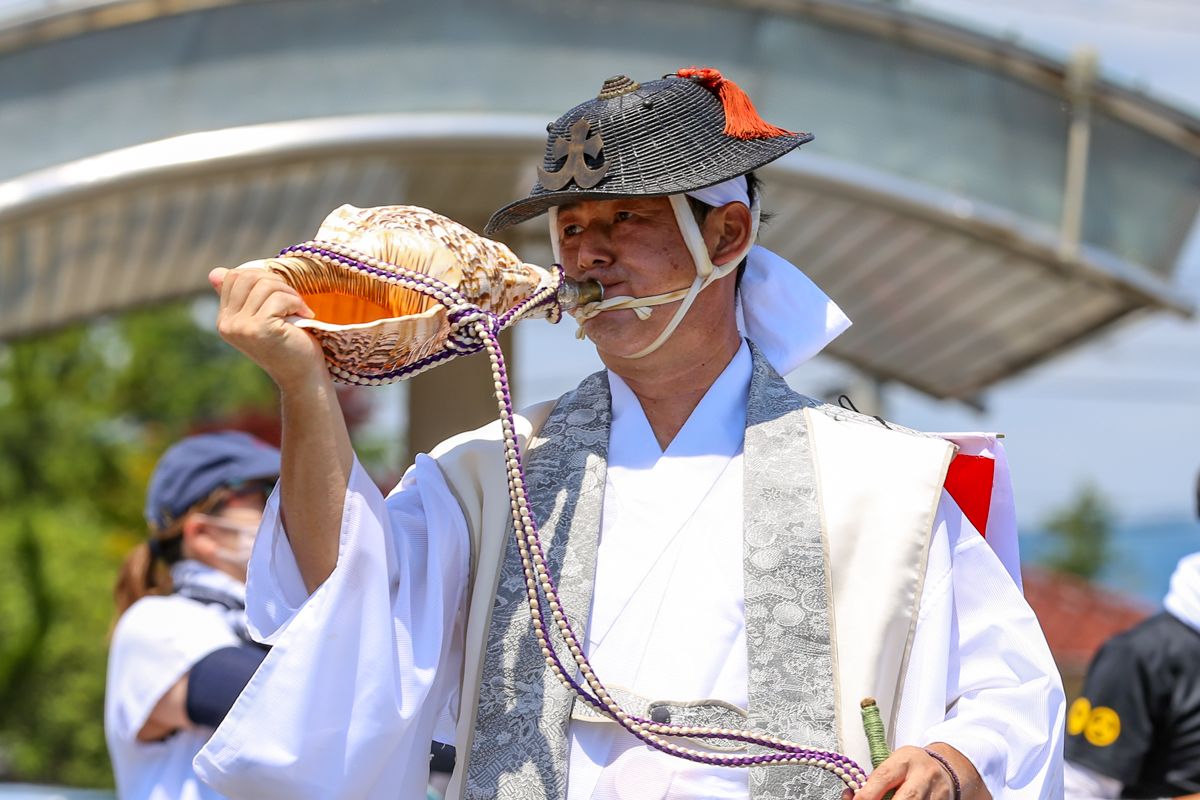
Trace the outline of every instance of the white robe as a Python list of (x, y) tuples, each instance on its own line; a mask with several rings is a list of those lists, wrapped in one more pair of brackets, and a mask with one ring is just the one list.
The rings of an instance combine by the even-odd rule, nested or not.
[[(348, 487), (336, 570), (308, 599), (272, 497), (250, 567), (248, 611), (252, 631), (275, 647), (195, 764), (198, 774), (230, 797), (424, 797), (429, 740), (453, 742), (458, 702), (469, 555), (467, 525), (435, 462), (421, 455), (386, 502), (357, 463)], [(601, 679), (662, 700), (718, 698), (746, 707), (748, 689), (742, 586), (742, 443), (751, 360), (744, 345), (665, 452), (660, 451), (637, 399), (618, 377), (611, 374), (613, 417), (588, 643), (588, 656)], [(1064, 702), (1058, 674), (1035, 618), (1004, 568), (945, 492), (937, 515), (915, 636), (893, 740), (899, 745), (948, 742), (973, 761), (996, 799), (1061, 797)], [(694, 764), (651, 751), (608, 723), (571, 723), (568, 798), (747, 798), (747, 776), (742, 770)]]

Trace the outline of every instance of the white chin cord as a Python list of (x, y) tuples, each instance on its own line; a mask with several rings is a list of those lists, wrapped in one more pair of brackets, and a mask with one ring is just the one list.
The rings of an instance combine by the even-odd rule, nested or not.
[[(712, 263), (700, 229), (685, 195), (677, 194), (668, 196), (678, 225), (696, 269), (696, 278), (688, 288), (644, 297), (619, 296), (580, 306), (570, 312), (580, 326), (576, 333), (577, 338), (585, 338), (583, 323), (603, 312), (630, 309), (643, 321), (650, 317), (654, 306), (682, 301), (668, 324), (652, 343), (638, 352), (626, 357), (633, 359), (645, 357), (660, 348), (676, 330), (698, 295), (712, 283), (729, 275), (745, 258), (756, 242), (760, 217), (758, 198), (751, 203), (751, 230), (745, 246), (733, 257), (719, 267)], [(557, 207), (551, 207), (549, 211), (550, 235), (555, 262), (561, 263), (561, 257), (557, 221)]]

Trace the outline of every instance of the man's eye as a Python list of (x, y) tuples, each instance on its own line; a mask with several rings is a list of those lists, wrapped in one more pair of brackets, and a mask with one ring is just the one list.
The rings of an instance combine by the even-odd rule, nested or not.
[(580, 225), (568, 225), (563, 228), (561, 234), (561, 238), (564, 238), (577, 235), (583, 230)]
[(620, 211), (615, 214), (615, 220), (619, 222), (628, 220), (633, 219), (634, 215), (633, 212), (625, 211)]

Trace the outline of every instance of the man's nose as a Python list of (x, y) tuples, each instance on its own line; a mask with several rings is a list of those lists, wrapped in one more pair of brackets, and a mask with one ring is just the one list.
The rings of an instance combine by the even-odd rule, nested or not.
[(578, 249), (576, 260), (579, 269), (583, 272), (604, 267), (612, 264), (614, 260), (611, 237), (607, 229), (598, 225), (590, 225), (577, 237)]

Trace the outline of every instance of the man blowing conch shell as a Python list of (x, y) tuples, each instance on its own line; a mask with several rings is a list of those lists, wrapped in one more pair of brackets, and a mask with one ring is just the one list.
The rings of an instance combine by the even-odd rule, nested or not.
[[(955, 445), (799, 396), (781, 379), (844, 330), (850, 322), (797, 268), (757, 245), (759, 193), (754, 171), (812, 138), (763, 123), (744, 94), (715, 70), (689, 69), (642, 85), (621, 77), (550, 125), (545, 157), (531, 194), (494, 214), (489, 234), (548, 211), (555, 256), (571, 279), (598, 281), (609, 297), (662, 298), (662, 304), (576, 315), (606, 367), (557, 400), (524, 410), (516, 419), (532, 506), (561, 605), (592, 668), (632, 716), (682, 724), (744, 729), (870, 761), (857, 710), (862, 697), (877, 697), (893, 751), (854, 798), (1061, 798), (1064, 703), (1060, 680), (1035, 617), (995, 554), (943, 487)], [(266, 370), (281, 388), (284, 426), (281, 484), (267, 509), (250, 567), (248, 613), (253, 632), (274, 649), (195, 763), (201, 778), (232, 798), (424, 798), (431, 740), (455, 745), (458, 759), (448, 796), (472, 798), (840, 798), (844, 785), (826, 771), (792, 764), (742, 769), (681, 758), (647, 745), (581, 700), (552, 674), (531, 621), (525, 568), (513, 536), (499, 425), (460, 435), (419, 456), (390, 496), (382, 497), (355, 458), (319, 345), (285, 317), (312, 316), (298, 293), (269, 271), (214, 271), (222, 335)], [(707, 741), (711, 754), (748, 753), (735, 741)]]

